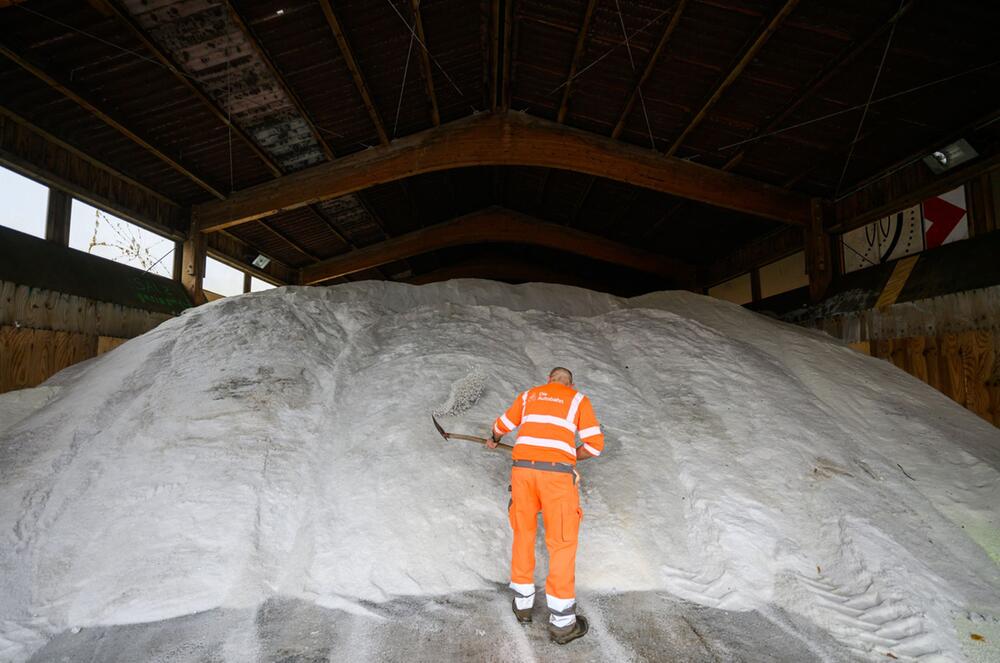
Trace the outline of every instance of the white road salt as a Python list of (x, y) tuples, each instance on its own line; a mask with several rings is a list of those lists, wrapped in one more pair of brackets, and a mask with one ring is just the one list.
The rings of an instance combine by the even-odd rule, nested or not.
[[(24, 660), (52, 634), (71, 628), (153, 621), (220, 607), (249, 607), (278, 594), (366, 614), (364, 602), (492, 588), (506, 581), (510, 539), (506, 520), (508, 460), (475, 444), (442, 441), (428, 415), (443, 403), (456, 414), (442, 421), (451, 430), (482, 435), (518, 391), (540, 382), (553, 365), (568, 365), (594, 403), (608, 436), (605, 456), (582, 463), (584, 516), (577, 576), (579, 592), (663, 590), (704, 605), (735, 610), (781, 608), (809, 619), (865, 659), (961, 660), (969, 636), (959, 624), (995, 623), (1000, 607), (1000, 432), (935, 391), (884, 362), (861, 356), (826, 337), (769, 320), (732, 305), (687, 293), (664, 293), (628, 300), (566, 287), (454, 282), (420, 287), (374, 282), (326, 288), (286, 288), (226, 299), (192, 310), (108, 354), (56, 376), (37, 397), (0, 396), (0, 412), (15, 413), (0, 428), (0, 659)], [(455, 406), (472, 366), (485, 372), (485, 387), (468, 411)]]

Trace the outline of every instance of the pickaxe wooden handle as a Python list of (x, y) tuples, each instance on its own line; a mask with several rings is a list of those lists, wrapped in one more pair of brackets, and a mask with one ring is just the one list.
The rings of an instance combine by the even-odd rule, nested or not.
[[(479, 443), (484, 445), (488, 442), (488, 438), (452, 433), (445, 431), (432, 414), (432, 420), (436, 428), (445, 440), (455, 439), (469, 441)], [(512, 451), (513, 447), (502, 442), (498, 446), (505, 449), (505, 450)]]

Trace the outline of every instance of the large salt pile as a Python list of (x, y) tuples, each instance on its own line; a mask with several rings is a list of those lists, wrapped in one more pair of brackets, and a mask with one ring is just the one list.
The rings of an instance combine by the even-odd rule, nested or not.
[(687, 293), (664, 293), (628, 300), (557, 286), (511, 286), (473, 281), (418, 287), (372, 282), (325, 288), (290, 288), (223, 300), (192, 310), (98, 359), (67, 370), (49, 382), (37, 396), (9, 396), (0, 429), (0, 658), (25, 659), (53, 634), (75, 627), (155, 621), (225, 606), (246, 607), (280, 595), (361, 614), (381, 600), (494, 589), (507, 578), (507, 462), (501, 453), (437, 437), (429, 417), (471, 373), (486, 375), (483, 394), (473, 406), (443, 420), (453, 431), (482, 433), (517, 391), (537, 383), (554, 364), (572, 367), (606, 427), (607, 454), (582, 465), (584, 522), (578, 566), (578, 594), (665, 591), (689, 601), (729, 610), (782, 610), (812, 622), (862, 659), (962, 660), (971, 633), (1000, 637), (1000, 435), (995, 429), (890, 364), (859, 355), (828, 338), (755, 315), (741, 308)]

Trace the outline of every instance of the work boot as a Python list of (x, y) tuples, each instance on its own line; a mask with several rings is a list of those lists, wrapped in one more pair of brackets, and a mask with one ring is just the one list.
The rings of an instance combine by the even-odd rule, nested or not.
[(524, 624), (532, 623), (532, 608), (530, 607), (522, 610), (517, 607), (516, 603), (516, 599), (512, 599), (512, 610), (519, 623)]
[(557, 627), (549, 623), (550, 639), (557, 644), (562, 645), (566, 644), (585, 635), (589, 629), (589, 625), (585, 617), (578, 615), (574, 623), (564, 627)]

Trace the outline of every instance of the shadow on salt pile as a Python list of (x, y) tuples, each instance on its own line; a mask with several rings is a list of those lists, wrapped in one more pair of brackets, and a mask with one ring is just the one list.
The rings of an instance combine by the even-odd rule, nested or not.
[(363, 604), (370, 616), (323, 608), (297, 599), (272, 599), (256, 610), (219, 609), (155, 623), (95, 628), (59, 634), (29, 660), (33, 662), (96, 660), (104, 662), (191, 663), (209, 661), (316, 663), (331, 661), (504, 661), (683, 661), (688, 662), (853, 660), (848, 652), (828, 635), (778, 609), (772, 613), (723, 611), (680, 601), (665, 594), (651, 592), (581, 596), (581, 612), (591, 619), (591, 634), (563, 648), (548, 642), (544, 607), (536, 605), (533, 625), (520, 626), (510, 613), (506, 593), (480, 591), (435, 597), (402, 598), (381, 604)]

